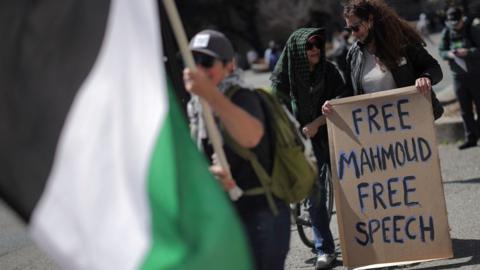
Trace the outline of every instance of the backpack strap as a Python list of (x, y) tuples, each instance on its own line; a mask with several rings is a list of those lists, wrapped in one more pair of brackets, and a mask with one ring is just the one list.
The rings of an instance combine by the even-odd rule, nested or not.
[(242, 147), (231, 138), (230, 136), (226, 135), (225, 140), (227, 143), (235, 153), (244, 159), (249, 161), (253, 168), (262, 186), (261, 187), (253, 188), (244, 191), (244, 195), (251, 196), (265, 194), (268, 204), (275, 216), (278, 214), (278, 209), (276, 206), (271, 189), (268, 187), (272, 180), (261, 164), (260, 164), (256, 155), (249, 149)]
[[(265, 194), (268, 204), (275, 216), (278, 214), (278, 208), (276, 207), (272, 192), (269, 187), (269, 183), (271, 183), (272, 179), (263, 167), (258, 160), (257, 156), (249, 149), (241, 146), (234, 140), (231, 137), (227, 132), (224, 132), (224, 138), (227, 145), (239, 156), (244, 159), (249, 161), (253, 168), (256, 175), (260, 182), (261, 187), (252, 188), (244, 191), (244, 195), (250, 196), (254, 196), (258, 195)], [(231, 99), (233, 96), (240, 88), (239, 86), (232, 86), (225, 92), (225, 96)]]

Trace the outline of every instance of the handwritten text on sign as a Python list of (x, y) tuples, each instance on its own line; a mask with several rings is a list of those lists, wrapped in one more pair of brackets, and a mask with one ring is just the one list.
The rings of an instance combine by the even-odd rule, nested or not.
[(334, 104), (335, 112), (328, 120), (330, 143), (332, 169), (337, 172), (334, 178), (339, 224), (344, 235), (341, 235), (342, 248), (348, 254), (350, 249), (358, 255), (353, 261), (347, 254), (348, 265), (355, 266), (384, 262), (392, 262), (418, 259), (422, 259), (408, 250), (421, 244), (425, 247), (431, 247), (432, 254), (426, 254), (427, 258), (435, 257), (437, 242), (442, 243), (449, 238), (436, 144), (431, 106), (427, 99), (414, 91), (409, 91), (405, 96), (396, 91), (392, 96), (383, 93), (377, 98), (373, 94), (364, 99), (360, 96), (347, 99), (345, 103), (339, 100)]

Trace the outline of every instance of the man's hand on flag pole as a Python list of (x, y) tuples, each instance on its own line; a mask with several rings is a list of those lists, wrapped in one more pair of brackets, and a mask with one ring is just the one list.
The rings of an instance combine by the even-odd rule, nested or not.
[(194, 71), (186, 67), (183, 72), (183, 77), (186, 90), (193, 94), (195, 94), (203, 98), (208, 102), (210, 97), (218, 92), (218, 89), (204, 71), (199, 68)]
[(222, 185), (225, 191), (227, 191), (231, 190), (236, 187), (236, 183), (234, 179), (232, 179), (224, 169), (219, 165), (213, 165), (209, 167), (210, 171), (215, 177)]

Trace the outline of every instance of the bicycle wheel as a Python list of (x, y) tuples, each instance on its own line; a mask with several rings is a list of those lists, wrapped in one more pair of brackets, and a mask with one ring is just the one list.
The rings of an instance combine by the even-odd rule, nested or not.
[(327, 179), (326, 179), (324, 188), (325, 188), (326, 204), (327, 208), (328, 216), (329, 221), (331, 221), (332, 216), (334, 213), (334, 195), (332, 179), (331, 173), (329, 169), (328, 170), (327, 175)]
[(297, 228), (298, 233), (301, 240), (305, 245), (311, 248), (314, 248), (314, 244), (313, 231), (309, 213), (307, 210), (307, 201), (305, 200), (301, 202), (296, 204), (294, 210), (295, 216), (295, 220)]

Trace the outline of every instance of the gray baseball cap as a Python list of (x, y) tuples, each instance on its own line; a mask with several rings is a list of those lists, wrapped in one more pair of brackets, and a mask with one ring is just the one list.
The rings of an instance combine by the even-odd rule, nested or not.
[(195, 35), (190, 42), (189, 46), (192, 51), (206, 54), (222, 60), (228, 61), (233, 59), (234, 55), (234, 50), (232, 45), (230, 41), (225, 36), (223, 33), (213, 30), (203, 30)]

